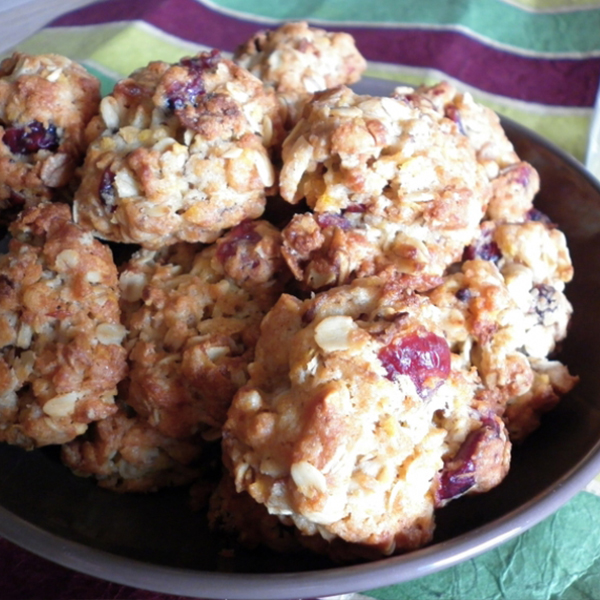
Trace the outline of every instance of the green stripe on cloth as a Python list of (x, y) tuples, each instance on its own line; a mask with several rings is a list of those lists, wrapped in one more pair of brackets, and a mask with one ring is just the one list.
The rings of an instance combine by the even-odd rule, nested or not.
[(370, 597), (380, 600), (575, 600), (598, 598), (600, 587), (600, 535), (590, 531), (590, 523), (596, 523), (600, 509), (600, 498), (583, 491), (553, 515), (518, 537), (478, 557), (441, 572), (414, 581), (370, 591), (364, 593)]
[(256, 0), (250, 3), (245, 0), (222, 0), (214, 1), (198, 0), (215, 11), (226, 12), (243, 19), (260, 19), (268, 22), (289, 20), (308, 19), (312, 21), (340, 25), (346, 24), (385, 27), (447, 28), (464, 32), (469, 35), (486, 40), (490, 45), (509, 49), (527, 54), (560, 57), (576, 57), (585, 54), (600, 55), (600, 9), (553, 13), (536, 13), (524, 11), (515, 6), (494, 0), (457, 0), (450, 2), (435, 0), (420, 0), (416, 2), (376, 2), (369, 4), (369, 11), (365, 10), (364, 0), (329, 0), (325, 2), (310, 1), (290, 4), (279, 0)]
[(527, 10), (538, 11), (562, 11), (585, 10), (591, 7), (600, 7), (600, 0), (499, 0)]
[(176, 62), (183, 56), (207, 48), (168, 35), (143, 22), (128, 22), (126, 23), (113, 23), (88, 27), (72, 27), (45, 29), (18, 45), (17, 49), (24, 52), (33, 53), (53, 52), (62, 54), (80, 62), (93, 61), (119, 76), (125, 76), (154, 60), (163, 60), (167, 62)]

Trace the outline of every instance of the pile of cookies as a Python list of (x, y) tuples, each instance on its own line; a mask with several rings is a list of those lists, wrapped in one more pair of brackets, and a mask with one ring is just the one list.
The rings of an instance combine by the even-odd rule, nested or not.
[[(251, 37), (229, 60), (215, 50), (184, 58), (174, 65), (156, 60), (117, 83), (111, 93), (101, 99), (98, 80), (62, 56), (14, 54), (0, 65), (0, 219), (11, 235), (8, 250), (0, 259), (0, 441), (31, 449), (58, 443), (65, 466), (118, 492), (151, 492), (170, 485), (190, 485), (194, 499), (206, 509), (212, 527), (234, 534), (242, 543), (291, 550), (306, 547), (339, 558), (371, 558), (421, 547), (433, 538), (435, 510), (458, 496), (484, 492), (499, 484), (510, 468), (511, 444), (522, 441), (577, 380), (552, 356), (566, 332), (572, 309), (563, 291), (573, 272), (564, 234), (532, 204), (540, 183), (535, 168), (519, 159), (494, 113), (447, 83), (415, 89), (399, 86), (389, 98), (359, 95), (350, 88), (367, 66), (350, 35), (289, 23)], [(215, 476), (215, 448), (220, 468)]]

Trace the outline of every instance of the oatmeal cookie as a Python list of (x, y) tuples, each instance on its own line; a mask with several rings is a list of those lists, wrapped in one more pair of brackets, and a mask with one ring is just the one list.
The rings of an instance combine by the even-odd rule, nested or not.
[(52, 54), (34, 56), (16, 52), (0, 64), (0, 220), (5, 223), (11, 221), (22, 209), (53, 198), (56, 190), (68, 184), (86, 149), (84, 131), (88, 123), (97, 112), (100, 99), (99, 81), (78, 64), (60, 55)]
[(313, 93), (338, 86), (357, 82), (366, 68), (366, 61), (357, 49), (353, 37), (345, 32), (329, 32), (323, 29), (311, 27), (305, 22), (288, 22), (275, 29), (259, 31), (237, 49), (234, 55), (234, 61), (247, 69), (267, 85), (273, 87), (288, 108), (290, 122), (295, 123), (300, 115), (304, 104)]
[(117, 384), (126, 373), (126, 357), (122, 343), (126, 332), (120, 321), (117, 287), (117, 273), (110, 250), (72, 222), (69, 206), (56, 203), (39, 205), (25, 210), (11, 228), (12, 238), (8, 252), (0, 258), (0, 440), (28, 448), (66, 442), (86, 431), (89, 422), (103, 419), (115, 412), (114, 396)]
[(433, 108), (441, 118), (447, 118), (455, 122), (460, 132), (466, 136), (475, 150), (478, 162), (484, 167), (487, 176), (492, 183), (492, 194), (487, 210), (487, 218), (497, 220), (512, 222), (522, 221), (527, 212), (533, 208), (533, 198), (539, 190), (539, 174), (530, 164), (520, 160), (505, 132), (497, 114), (487, 107), (475, 101), (469, 92), (462, 93), (446, 81), (430, 87), (410, 88), (398, 88), (394, 96), (398, 98), (406, 98), (429, 109)]
[(197, 479), (201, 471), (199, 464), (202, 455), (203, 443), (201, 439), (186, 439), (182, 440), (170, 438), (160, 433), (126, 405), (122, 405), (116, 413), (102, 420), (92, 424), (85, 434), (62, 446), (61, 451), (61, 459), (76, 475), (84, 477), (95, 477), (99, 486), (118, 492), (152, 492), (164, 487), (184, 485)]
[(293, 204), (305, 198), (313, 213), (296, 217), (284, 234), (286, 258), (296, 276), (314, 289), (349, 282), (353, 277), (374, 274), (392, 264), (398, 272), (417, 276), (439, 276), (450, 263), (460, 260), (465, 246), (478, 236), (480, 221), (484, 215), (492, 188), (467, 139), (450, 119), (440, 119), (433, 109), (426, 110), (406, 99), (380, 98), (356, 95), (348, 88), (340, 87), (316, 95), (306, 107), (301, 120), (284, 142), (280, 189), (282, 197)]
[(444, 283), (428, 294), (432, 302), (446, 313), (444, 330), (453, 350), (462, 355), (465, 364), (475, 364), (485, 385), (500, 392), (505, 419), (513, 441), (521, 441), (538, 426), (541, 415), (549, 410), (578, 382), (560, 362), (549, 358), (560, 341), (565, 337), (572, 310), (563, 290), (572, 275), (572, 268), (563, 233), (541, 222), (527, 222), (522, 224), (504, 224), (488, 227), (484, 239), (475, 247), (468, 248), (467, 254), (474, 258), (462, 264), (461, 271), (448, 276)]
[(88, 132), (91, 141), (82, 171), (82, 182), (75, 195), (74, 216), (80, 224), (105, 239), (120, 242), (136, 243), (154, 250), (179, 241), (211, 243), (225, 230), (245, 220), (259, 217), (264, 210), (267, 195), (275, 185), (275, 174), (268, 150), (280, 134), (279, 107), (272, 90), (265, 90), (260, 81), (242, 68), (214, 52), (183, 59), (176, 65), (155, 61), (117, 84), (112, 94), (103, 99), (100, 106), (101, 116), (90, 125)]
[(128, 341), (131, 383), (128, 401), (134, 409), (162, 434), (177, 438), (185, 438), (200, 431), (210, 436), (209, 430), (218, 437), (233, 395), (247, 380), (247, 365), (252, 358), (260, 322), (282, 291), (285, 271), (280, 251), (280, 234), (274, 227), (263, 221), (242, 223), (212, 245), (200, 251), (192, 246), (180, 245), (161, 253), (142, 251), (135, 255), (120, 276), (126, 327), (129, 331)]
[(462, 494), (484, 491), (500, 482), (507, 472), (511, 448), (495, 396), (485, 391), (474, 369), (462, 368), (460, 357), (451, 352), (439, 324), (443, 314), (429, 300), (389, 281), (376, 277), (359, 279), (351, 285), (334, 288), (303, 302), (284, 294), (263, 321), (249, 382), (235, 395), (223, 432), (224, 462), (234, 477), (237, 492), (245, 491), (274, 514), (294, 523), (303, 535), (319, 535), (329, 541), (338, 539), (386, 554), (419, 547), (432, 538), (435, 508)]

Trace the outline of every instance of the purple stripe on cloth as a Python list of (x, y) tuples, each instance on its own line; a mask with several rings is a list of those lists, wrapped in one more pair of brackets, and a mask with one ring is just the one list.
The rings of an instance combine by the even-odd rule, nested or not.
[[(436, 69), (467, 84), (487, 92), (529, 102), (568, 107), (593, 107), (600, 79), (600, 58), (558, 60), (526, 57), (493, 48), (460, 33), (436, 30), (352, 27), (337, 28), (328, 26), (330, 31), (343, 30), (353, 34), (360, 52), (369, 60), (393, 64)], [(116, 21), (143, 20), (168, 33), (186, 40), (230, 51), (262, 27), (270, 27), (270, 24), (237, 19), (210, 9), (192, 0), (113, 0), (88, 6), (53, 21), (54, 26), (88, 25)]]

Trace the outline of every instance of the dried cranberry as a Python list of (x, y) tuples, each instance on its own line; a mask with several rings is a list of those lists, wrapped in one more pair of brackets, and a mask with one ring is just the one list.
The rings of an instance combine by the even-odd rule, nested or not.
[(511, 174), (511, 180), (519, 185), (524, 188), (526, 188), (530, 185), (531, 181), (531, 177), (533, 173), (533, 167), (532, 167), (526, 163), (520, 163), (515, 166), (510, 168)]
[(176, 81), (167, 89), (167, 107), (171, 110), (179, 110), (189, 106), (197, 107), (199, 97), (206, 93), (203, 76), (204, 71), (214, 68), (218, 63), (220, 59), (220, 54), (216, 49), (208, 53), (202, 53), (196, 56), (183, 58), (179, 63), (183, 67), (187, 68), (190, 74), (190, 78), (187, 82)]
[(59, 146), (58, 134), (55, 126), (51, 124), (47, 128), (41, 123), (37, 121), (33, 121), (24, 127), (10, 127), (5, 130), (3, 140), (13, 154), (31, 154), (41, 150), (55, 151)]
[(496, 242), (491, 239), (491, 234), (485, 234), (478, 240), (464, 249), (462, 260), (473, 260), (478, 259), (487, 260), (496, 263), (503, 257), (500, 249)]
[(214, 49), (210, 52), (204, 52), (192, 57), (186, 57), (180, 60), (179, 64), (187, 68), (191, 71), (203, 71), (213, 69), (219, 62), (221, 58), (220, 52), (216, 49)]
[(167, 92), (167, 107), (173, 111), (182, 109), (186, 106), (190, 105), (196, 107), (198, 103), (198, 97), (205, 93), (204, 83), (201, 74), (194, 77), (189, 81), (184, 84), (180, 82), (176, 82), (171, 85)]
[(386, 370), (388, 379), (395, 381), (399, 375), (408, 375), (415, 385), (420, 396), (425, 398), (438, 388), (447, 378), (450, 372), (451, 354), (447, 343), (445, 339), (429, 331), (422, 334), (412, 333), (402, 338), (395, 343), (381, 349), (378, 356)]
[(241, 245), (247, 246), (257, 244), (261, 239), (260, 234), (256, 232), (254, 223), (248, 220), (241, 223), (235, 227), (219, 242), (216, 254), (218, 259), (223, 262), (235, 255)]
[(323, 229), (330, 227), (336, 227), (344, 231), (351, 229), (351, 224), (349, 220), (342, 215), (331, 213), (317, 213), (315, 216), (317, 222), (319, 226)]
[(475, 473), (477, 456), (490, 439), (497, 439), (500, 433), (498, 423), (492, 419), (484, 419), (480, 428), (469, 433), (454, 457), (445, 464), (440, 477), (440, 485), (437, 492), (437, 502), (443, 502), (460, 496), (469, 491), (476, 483)]
[(349, 206), (342, 212), (347, 213), (365, 213), (368, 207), (364, 204), (353, 204)]
[(98, 191), (100, 199), (107, 208), (113, 213), (116, 209), (116, 194), (114, 186), (115, 175), (108, 166), (103, 172), (101, 177)]

